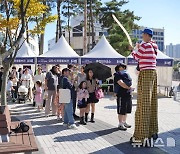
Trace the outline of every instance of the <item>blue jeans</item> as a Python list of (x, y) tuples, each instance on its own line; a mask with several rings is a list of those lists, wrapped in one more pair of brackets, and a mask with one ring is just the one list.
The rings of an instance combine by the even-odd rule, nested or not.
[(71, 102), (66, 104), (65, 103), (64, 116), (64, 123), (67, 124), (71, 124), (69, 125), (74, 124), (73, 110), (73, 101), (71, 98)]

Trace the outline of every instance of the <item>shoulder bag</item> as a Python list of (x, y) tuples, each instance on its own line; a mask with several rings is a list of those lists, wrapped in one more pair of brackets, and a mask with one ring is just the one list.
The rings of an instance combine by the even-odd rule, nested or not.
[[(70, 103), (71, 99), (71, 93), (70, 89), (65, 89), (64, 90), (63, 85), (59, 90), (59, 103)], [(63, 82), (64, 78), (62, 78), (62, 86), (63, 84)]]

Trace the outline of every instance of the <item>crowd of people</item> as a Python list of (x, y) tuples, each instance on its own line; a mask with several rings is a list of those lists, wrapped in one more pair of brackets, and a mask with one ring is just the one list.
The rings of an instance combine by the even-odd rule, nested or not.
[[(29, 68), (22, 69), (21, 67), (17, 72), (17, 68), (14, 66), (12, 67), (12, 71), (9, 72), (9, 78), (6, 89), (7, 93), (8, 102), (16, 102), (18, 99), (18, 89), (21, 85), (28, 89), (28, 99), (32, 102), (34, 106), (36, 105), (38, 111), (45, 110), (45, 116), (47, 117), (51, 115), (57, 115), (57, 120), (60, 120), (64, 122), (64, 125), (66, 125), (70, 128), (76, 128), (76, 125), (74, 125), (74, 119), (80, 119), (80, 124), (86, 125), (87, 121), (94, 123), (95, 104), (100, 101), (96, 98), (95, 91), (99, 87), (98, 80), (95, 78), (92, 70), (88, 70), (88, 74), (84, 72), (84, 68), (83, 66), (79, 69), (74, 65), (69, 64), (67, 67), (61, 70), (61, 66), (57, 64), (58, 65), (52, 66), (50, 71), (46, 73), (42, 71), (42, 68), (39, 64), (34, 74)], [(70, 97), (71, 97), (69, 102), (62, 102), (63, 98), (67, 95), (59, 97), (59, 92), (60, 94), (61, 89), (69, 89), (70, 93)], [(76, 108), (80, 108), (80, 118), (76, 113)], [(1, 66), (1, 74), (3, 74), (3, 69)], [(90, 120), (88, 118), (90, 112)]]
[[(13, 98), (17, 98), (17, 88), (19, 83), (20, 83), (29, 88), (29, 99), (33, 99), (33, 92), (35, 95), (34, 99), (39, 111), (45, 106), (45, 116), (49, 117), (52, 107), (52, 115), (57, 115), (57, 120), (62, 120), (67, 128), (77, 128), (75, 124), (74, 119), (80, 118), (80, 125), (86, 125), (88, 121), (94, 123), (95, 107), (99, 100), (96, 94), (96, 89), (100, 87), (99, 81), (95, 77), (93, 70), (90, 69), (85, 73), (83, 65), (79, 72), (77, 67), (73, 65), (69, 65), (61, 71), (60, 65), (54, 65), (51, 70), (44, 75), (41, 67), (39, 65), (34, 77), (29, 69), (16, 71), (15, 67), (12, 68), (12, 72), (10, 72), (7, 88), (7, 93), (9, 96), (12, 90)], [(131, 143), (142, 143), (148, 139), (152, 139), (156, 140), (158, 137), (158, 121), (157, 114), (158, 110), (157, 87), (156, 56), (157, 58), (157, 44), (152, 40), (153, 30), (145, 28), (142, 35), (143, 39), (142, 43), (137, 44), (136, 48), (130, 46), (130, 50), (132, 50), (132, 56), (139, 62), (137, 69), (139, 71), (138, 76), (137, 99), (137, 107), (135, 115), (135, 129), (132, 138), (130, 139)], [(127, 115), (131, 113), (132, 109), (132, 96), (131, 94), (134, 89), (132, 87), (132, 80), (126, 70), (126, 65), (122, 63), (115, 67), (115, 71), (113, 83), (114, 83), (114, 95), (117, 99), (117, 111), (119, 122), (118, 128), (121, 130), (126, 130), (132, 126), (127, 123)], [(80, 117), (76, 116), (76, 108), (80, 108)], [(1, 67), (1, 73), (4, 70)], [(107, 90), (107, 87), (102, 87), (106, 90)], [(43, 103), (43, 99), (47, 100)], [(33, 87), (33, 82), (36, 85)], [(89, 120), (89, 113), (91, 113)], [(1, 80), (2, 73), (1, 74), (0, 78)]]
[[(74, 123), (74, 119), (80, 118), (80, 124), (86, 125), (88, 121), (88, 115), (91, 108), (91, 113), (90, 122), (94, 123), (95, 104), (99, 101), (96, 97), (95, 95), (95, 91), (98, 86), (98, 80), (94, 78), (93, 71), (89, 70), (87, 74), (84, 73), (84, 68), (82, 65), (81, 70), (82, 71), (77, 72), (76, 66), (70, 65), (69, 64), (67, 68), (62, 69), (62, 73), (60, 70), (60, 65), (55, 65), (57, 66), (53, 66), (51, 70), (46, 74), (44, 88), (46, 92), (47, 90), (47, 99), (45, 109), (45, 116), (49, 116), (50, 112), (50, 105), (52, 108), (52, 115), (56, 115), (57, 113), (57, 120), (62, 120), (64, 121), (64, 125), (66, 125), (70, 128), (76, 128), (76, 125)], [(61, 100), (65, 99), (62, 97), (69, 97), (65, 95), (60, 97), (59, 98), (59, 93), (61, 93), (61, 89), (69, 89), (71, 95), (70, 96), (70, 102), (63, 103)], [(80, 117), (76, 115), (76, 110), (77, 106), (80, 110)]]
[[(39, 64), (34, 74), (29, 68), (21, 69), (17, 70), (15, 66), (12, 67), (12, 71), (9, 72), (9, 78), (7, 86), (7, 91), (8, 101), (15, 102), (18, 98), (18, 88), (22, 85), (28, 89), (28, 97), (29, 101), (33, 102), (34, 106), (36, 105), (38, 111), (44, 111), (46, 117), (52, 115), (56, 115), (58, 121), (62, 121), (70, 128), (76, 128), (76, 125), (74, 123), (75, 119), (79, 119), (79, 124), (85, 125), (89, 122), (95, 123), (94, 115), (95, 117), (95, 107), (99, 100), (96, 96), (96, 91), (101, 85), (99, 80), (94, 77), (94, 72), (90, 68), (86, 74), (82, 65), (78, 70), (77, 66), (69, 64), (67, 68), (61, 69), (61, 65), (54, 65), (49, 72), (45, 73), (42, 71), (42, 67)], [(120, 131), (132, 127), (126, 123), (127, 114), (131, 112), (132, 104), (131, 97), (132, 87), (131, 89), (132, 80), (126, 71), (126, 64), (118, 64), (115, 69), (114, 79), (115, 83), (114, 87), (114, 91), (117, 98), (117, 111), (119, 119), (119, 127)], [(64, 98), (62, 97), (68, 97), (66, 94), (60, 97), (61, 89), (69, 89), (70, 93), (70, 98), (69, 102), (63, 102)], [(80, 111), (80, 116), (77, 116), (76, 111), (77, 107)], [(0, 69), (3, 70), (3, 68)]]

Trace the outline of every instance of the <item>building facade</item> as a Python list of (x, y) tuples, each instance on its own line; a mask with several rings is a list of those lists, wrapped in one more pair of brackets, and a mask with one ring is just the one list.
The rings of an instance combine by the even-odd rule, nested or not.
[[(29, 37), (29, 41), (28, 44), (31, 49), (32, 50), (37, 54), (35, 55), (39, 55), (39, 49), (38, 42), (37, 38)], [(0, 43), (4, 41), (4, 39), (5, 35), (1, 32), (0, 33)], [(25, 39), (25, 35), (24, 33), (24, 37)]]
[(165, 51), (168, 56), (174, 58), (180, 59), (180, 44), (173, 45), (172, 43), (166, 46), (166, 50)]
[[(70, 40), (71, 40), (69, 44), (70, 44), (73, 49), (80, 55), (84, 54), (83, 53), (83, 50), (84, 28), (81, 23), (83, 22), (83, 17), (84, 16), (80, 15), (72, 18), (71, 19), (71, 23), (70, 25), (72, 28), (70, 36), (71, 37)], [(153, 38), (156, 42), (160, 50), (164, 52), (164, 29), (160, 29), (152, 28), (154, 33)], [(102, 24), (98, 21), (96, 20), (94, 24), (94, 28), (95, 32), (94, 37), (95, 35), (95, 40), (94, 44), (96, 44), (102, 35), (108, 36), (107, 29), (108, 28), (102, 28)], [(132, 34), (130, 35), (133, 37), (138, 38), (138, 42), (141, 42), (142, 40), (142, 31), (143, 31), (145, 27), (140, 27), (140, 29), (133, 30)], [(92, 34), (87, 33), (87, 42), (88, 50), (89, 52), (92, 48), (93, 41), (92, 43), (91, 39), (92, 41)], [(48, 50), (51, 50), (55, 43), (55, 38), (54, 38), (48, 41)], [(67, 31), (64, 31), (63, 34), (68, 42), (68, 40), (69, 40)], [(89, 27), (88, 28), (89, 30)]]
[[(163, 52), (165, 51), (164, 42), (164, 27), (163, 29), (151, 28), (153, 31), (153, 40), (157, 43), (159, 50)], [(139, 43), (142, 41), (142, 31), (147, 27), (143, 27), (143, 26), (138, 29), (133, 30), (132, 35), (133, 37), (137, 38)]]
[[(84, 54), (83, 53), (83, 49), (84, 33), (84, 29), (83, 24), (81, 24), (83, 21), (83, 17), (84, 16), (80, 15), (72, 18), (71, 21), (70, 25), (72, 28), (70, 34), (70, 44), (69, 41), (68, 35), (69, 36), (67, 31), (63, 31), (63, 34), (67, 41), (74, 50), (80, 55)], [(102, 28), (102, 25), (98, 22), (100, 21), (95, 21), (94, 25), (94, 29), (95, 33), (94, 32), (95, 41), (96, 42), (92, 42), (92, 33), (87, 32), (87, 46), (89, 52), (92, 48), (93, 43), (96, 44), (100, 38), (103, 34), (106, 36), (107, 36), (107, 28)], [(48, 41), (48, 50), (51, 50), (55, 43), (56, 38), (54, 38)], [(88, 28), (89, 30), (89, 27)]]

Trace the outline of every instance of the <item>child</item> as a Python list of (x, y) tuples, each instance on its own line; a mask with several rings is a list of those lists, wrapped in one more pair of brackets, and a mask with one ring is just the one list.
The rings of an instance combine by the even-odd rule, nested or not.
[[(127, 68), (126, 64), (120, 63), (122, 64), (118, 64), (120, 65), (116, 66), (115, 70), (117, 72), (113, 75), (115, 76), (116, 75), (120, 75), (122, 77), (122, 81), (129, 87), (133, 86), (132, 85), (132, 79), (128, 73), (126, 69)], [(119, 85), (116, 84), (114, 87), (114, 92), (116, 96), (117, 94), (119, 89)], [(130, 89), (126, 92), (130, 93), (135, 90), (133, 89), (135, 88), (132, 88)]]
[(87, 99), (89, 98), (89, 94), (86, 88), (87, 88), (86, 82), (84, 81), (82, 81), (79, 86), (79, 88), (77, 94), (78, 103), (78, 107), (80, 110), (80, 124), (85, 125), (86, 125), (86, 122), (84, 120), (85, 111), (87, 106)]
[(7, 82), (7, 87), (6, 92), (7, 90), (8, 101), (12, 101), (12, 91), (16, 90), (13, 88), (13, 77), (9, 77), (8, 84)]
[(42, 87), (42, 83), (40, 81), (36, 81), (36, 86), (35, 97), (35, 101), (38, 108), (38, 111), (41, 111), (39, 110), (44, 108), (42, 106), (43, 102), (42, 92), (43, 93)]

